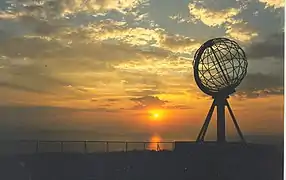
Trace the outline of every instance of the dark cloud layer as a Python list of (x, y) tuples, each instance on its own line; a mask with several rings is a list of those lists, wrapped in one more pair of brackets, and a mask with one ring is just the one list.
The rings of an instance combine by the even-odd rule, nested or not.
[(285, 79), (281, 76), (275, 76), (270, 74), (266, 74), (259, 73), (255, 74), (248, 74), (240, 86), (240, 89), (243, 90), (256, 90), (274, 88), (279, 88), (284, 86), (284, 82), (283, 79)]
[(28, 16), (27, 15), (19, 17), (19, 22), (28, 27), (33, 28), (35, 34), (40, 35), (52, 35), (50, 34), (55, 33), (62, 27), (64, 27), (64, 25), (63, 23), (59, 24), (56, 24), (52, 22), (45, 20), (41, 20), (36, 18), (32, 16)]
[(239, 96), (244, 96), (249, 98), (253, 98), (262, 97), (269, 95), (282, 95), (284, 92), (284, 83), (283, 76), (277, 76), (269, 74), (266, 74), (259, 73), (255, 74), (248, 74), (241, 84), (238, 88), (236, 94)]
[(143, 96), (145, 97), (135, 98), (131, 98), (130, 100), (135, 102), (136, 103), (138, 104), (134, 107), (137, 109), (150, 108), (159, 108), (164, 106), (167, 102), (168, 101), (161, 100), (157, 97), (153, 96)]
[(151, 96), (163, 93), (157, 90), (155, 90), (151, 89), (153, 90), (149, 90), (135, 91), (126, 91), (126, 93), (131, 95), (134, 96)]
[(282, 60), (284, 59), (284, 32), (282, 32), (280, 33), (274, 34), (263, 40), (259, 42), (256, 42), (250, 45), (246, 51), (248, 58), (261, 59), (270, 57)]
[(155, 108), (172, 109), (192, 109), (194, 108), (186, 105), (178, 104), (173, 105), (170, 101), (162, 100), (159, 98), (155, 96), (142, 96), (144, 97), (134, 98), (129, 99), (137, 104), (132, 108), (130, 109), (135, 109), (137, 110), (149, 108), (151, 109)]

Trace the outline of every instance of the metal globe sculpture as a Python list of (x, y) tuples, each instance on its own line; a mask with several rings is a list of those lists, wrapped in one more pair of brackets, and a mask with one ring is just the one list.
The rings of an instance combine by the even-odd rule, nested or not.
[(230, 40), (226, 38), (216, 38), (207, 41), (196, 51), (193, 64), (194, 70), (194, 74), (195, 80), (200, 89), (205, 93), (209, 95), (214, 96), (218, 94), (218, 93), (229, 94), (233, 93), (235, 89), (241, 82), (245, 76), (247, 72), (247, 67), (248, 65), (245, 53), (239, 45), (234, 41)]
[(236, 88), (241, 82), (247, 73), (247, 69), (248, 65), (246, 56), (243, 50), (236, 42), (226, 38), (215, 38), (205, 42), (196, 52), (195, 54), (193, 63), (194, 75), (195, 80), (199, 88), (205, 93), (213, 97), (214, 100), (208, 113), (204, 123), (199, 134), (197, 138), (197, 142), (203, 142), (209, 124), (215, 107), (217, 108), (217, 143), (226, 143), (225, 126), (225, 106), (228, 109), (237, 131), (242, 141), (245, 142), (244, 138), (238, 124), (236, 120), (233, 112), (227, 100), (230, 94), (234, 93)]

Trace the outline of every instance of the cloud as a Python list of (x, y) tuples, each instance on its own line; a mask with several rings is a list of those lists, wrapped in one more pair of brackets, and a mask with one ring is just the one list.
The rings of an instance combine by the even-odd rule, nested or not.
[[(152, 81), (159, 81), (155, 78), (161, 79), (163, 75), (166, 79), (167, 76), (179, 77), (178, 76), (182, 77), (190, 75), (192, 72), (192, 61), (189, 59), (185, 59), (177, 55), (168, 55), (170, 56), (162, 57), (157, 57), (151, 56), (143, 58), (144, 61), (133, 61), (121, 63), (120, 64), (115, 66), (115, 68), (125, 73), (129, 73), (128, 77), (129, 79), (132, 74), (136, 77), (137, 77), (137, 82), (149, 78), (149, 82)], [(151, 75), (150, 79), (149, 75)], [(140, 79), (138, 79), (139, 76)]]
[[(93, 28), (89, 28), (92, 26), (83, 26), (74, 28), (62, 27), (54, 31), (53, 30), (40, 36), (36, 35), (28, 35), (21, 37), (10, 37), (0, 43), (0, 55), (6, 58), (5, 63), (1, 62), (0, 66), (4, 67), (2, 72), (7, 74), (12, 75), (14, 84), (28, 88), (30, 91), (35, 90), (39, 92), (52, 92), (57, 94), (59, 98), (57, 102), (64, 100), (63, 94), (66, 93), (71, 97), (89, 101), (96, 94), (102, 96), (110, 97), (108, 87), (122, 88), (122, 95), (125, 93), (125, 88), (140, 87), (150, 89), (142, 91), (133, 88), (130, 92), (142, 96), (153, 95), (157, 90), (153, 88), (160, 85), (160, 75), (166, 74), (181, 75), (188, 72), (191, 62), (179, 58), (179, 54), (173, 54), (181, 48), (192, 46), (197, 41), (185, 37), (168, 35), (146, 29), (134, 30), (137, 32), (129, 34), (135, 37), (136, 35), (141, 42), (145, 41), (154, 46), (149, 48), (143, 43), (135, 43), (136, 38), (130, 38), (134, 41), (128, 41), (128, 28), (123, 27), (124, 23), (109, 20), (99, 23), (99, 27)], [(127, 37), (115, 43), (117, 36), (121, 38), (121, 34), (114, 35), (113, 29), (120, 29)], [(154, 40), (150, 40), (149, 33), (154, 33)], [(121, 85), (120, 83), (122, 79), (128, 82)], [(108, 34), (99, 33), (105, 30)], [(146, 36), (140, 36), (146, 32)], [(24, 86), (22, 82), (27, 82)], [(35, 21), (32, 17), (31, 22)], [(149, 72), (150, 76), (146, 77)], [(130, 75), (132, 72), (136, 74)]]
[(264, 3), (266, 8), (268, 7), (272, 7), (276, 9), (277, 8), (283, 8), (285, 5), (285, 1), (283, 0), (259, 0), (259, 2)]
[(255, 74), (248, 74), (244, 80), (243, 81), (240, 87), (241, 90), (259, 90), (275, 88), (279, 88), (283, 87), (284, 82), (283, 80), (283, 76), (275, 76), (270, 74), (266, 74), (259, 73)]
[(99, 99), (93, 98), (91, 98), (91, 102), (97, 102), (98, 100)]
[(0, 11), (0, 20), (8, 20), (15, 19), (19, 16), (16, 14), (3, 11)]
[[(191, 54), (200, 46), (200, 41), (179, 35), (167, 34), (162, 28), (151, 28), (151, 29), (139, 27), (131, 28), (126, 22), (107, 19), (91, 23), (87, 25), (78, 27), (70, 27), (64, 24), (36, 19), (36, 18), (29, 16), (24, 16), (20, 18), (23, 24), (30, 24), (33, 30), (27, 35), (20, 37), (14, 37), (6, 38), (5, 41), (0, 42), (0, 53), (5, 56), (12, 57), (21, 57), (46, 59), (50, 58), (78, 58), (93, 57), (108, 59), (118, 59), (122, 56), (118, 54), (114, 57), (107, 57), (117, 53), (110, 54), (106, 52), (109, 48), (117, 52), (122, 51), (128, 51), (131, 55), (141, 59), (142, 57), (156, 56), (162, 58), (168, 57), (172, 54), (177, 54), (177, 57), (184, 53)], [(7, 32), (2, 31), (1, 34), (6, 37)], [(100, 55), (104, 52), (104, 57)], [(124, 56), (129, 56), (127, 52)]]
[(258, 35), (257, 31), (256, 33), (243, 19), (236, 18), (241, 13), (243, 8), (234, 8), (216, 9), (206, 8), (198, 3), (194, 2), (196, 3), (190, 3), (189, 5), (189, 9), (192, 20), (196, 23), (199, 20), (206, 25), (212, 27), (223, 27), (225, 30), (226, 35), (232, 38), (241, 42), (247, 42)]
[[(66, 64), (62, 68), (66, 69), (70, 66), (69, 62), (73, 59), (81, 58), (82, 62), (76, 61), (72, 61), (81, 66), (85, 65), (85, 63), (89, 63), (93, 64), (93, 69), (96, 64), (90, 60), (97, 60), (94, 62), (100, 62), (104, 64), (114, 62), (119, 62), (124, 61), (141, 59), (146, 56), (147, 57), (167, 57), (169, 52), (160, 51), (159, 49), (155, 51), (144, 51), (139, 48), (133, 47), (127, 44), (122, 43), (118, 44), (110, 43), (104, 43), (99, 41), (93, 42), (84, 42), (86, 41), (90, 41), (90, 39), (84, 38), (85, 34), (83, 33), (78, 34), (73, 34), (69, 36), (73, 43), (66, 43), (69, 37), (62, 37), (60, 36), (52, 38), (46, 37), (28, 37), (30, 36), (15, 38), (10, 38), (5, 40), (4, 42), (0, 43), (0, 54), (7, 57), (14, 58), (30, 58), (36, 60), (40, 62), (46, 62), (46, 59), (49, 66), (55, 63), (60, 66)], [(84, 37), (80, 39), (82, 40), (77, 40), (79, 37)], [(61, 61), (57, 61), (54, 59), (61, 59)], [(100, 67), (102, 70), (103, 66)]]
[(239, 92), (233, 96), (236, 97), (236, 98), (241, 100), (243, 99), (256, 98), (260, 98), (269, 96), (274, 95), (283, 95), (284, 91), (283, 87), (278, 89), (268, 89), (260, 90), (249, 92)]
[(45, 55), (47, 55), (57, 51), (58, 49), (62, 47), (62, 46), (58, 41), (42, 37), (12, 37), (0, 42), (0, 54), (4, 56), (16, 58), (25, 58), (23, 57), (30, 58), (45, 58)]
[(89, 0), (84, 1), (87, 3), (85, 6), (89, 6), (94, 3), (100, 6), (100, 9), (109, 10), (113, 9), (124, 13), (127, 9), (128, 10), (138, 7), (140, 5), (144, 5), (148, 4), (148, 0), (98, 0), (94, 2), (95, 1)]
[(282, 95), (284, 92), (284, 84), (283, 75), (279, 76), (270, 74), (266, 74), (258, 73), (256, 74), (248, 74), (241, 84), (237, 89), (237, 93), (233, 95), (235, 96), (249, 98), (253, 98), (262, 97), (270, 95)]
[(157, 95), (162, 93), (161, 91), (155, 90), (132, 90), (134, 91), (128, 90), (130, 91), (126, 91), (127, 94), (133, 96), (152, 96)]
[(248, 47), (247, 47), (246, 51), (248, 58), (260, 59), (264, 59), (270, 57), (281, 60), (284, 60), (284, 32), (280, 32), (282, 33), (273, 34), (262, 40), (258, 42), (254, 42)]
[(136, 46), (149, 45), (153, 45), (157, 43), (160, 39), (160, 31), (164, 31), (161, 29), (157, 28), (153, 30), (154, 29), (147, 29), (139, 27), (137, 28), (126, 28), (115, 30), (102, 32), (98, 32), (98, 33), (100, 40), (113, 39), (132, 45)]
[(165, 109), (192, 109), (194, 108), (187, 105), (179, 104), (174, 104), (167, 101), (162, 100), (155, 96), (144, 96), (139, 98), (135, 98), (129, 99), (132, 101), (136, 103), (137, 105), (134, 106), (130, 109), (133, 110), (150, 109), (156, 109), (160, 108)]
[(134, 109), (138, 109), (153, 108), (160, 108), (160, 107), (162, 108), (168, 101), (161, 100), (157, 97), (153, 96), (143, 96), (145, 97), (135, 98), (131, 98), (130, 100), (138, 104), (134, 107)]
[(162, 35), (161, 38), (160, 43), (161, 47), (162, 47), (174, 52), (185, 53), (190, 53), (190, 54), (194, 51), (199, 48), (202, 43), (197, 40), (182, 36), (178, 35)]
[(182, 15), (178, 14), (177, 15), (169, 16), (170, 19), (174, 20), (178, 23), (191, 23), (192, 21), (186, 18), (183, 18)]
[(131, 10), (139, 6), (148, 4), (148, 1), (144, 0), (59, 0), (39, 1), (25, 0), (23, 1), (10, 1), (10, 6), (9, 11), (12, 11), (19, 15), (24, 15), (36, 17), (40, 19), (51, 19), (60, 18), (75, 14), (81, 12), (95, 13), (96, 12), (103, 12), (111, 10), (115, 10), (122, 13), (126, 13)]
[(149, 47), (149, 49), (153, 48), (161, 48), (175, 53), (180, 52), (178, 53), (183, 53), (187, 51), (193, 50), (199, 46), (199, 42), (193, 39), (180, 35), (167, 34), (164, 29), (160, 28), (153, 28), (149, 29), (140, 27), (130, 28), (125, 22), (121, 22), (110, 20), (105, 20), (98, 23), (92, 24), (84, 28), (79, 30), (78, 33), (82, 33), (87, 35), (90, 39), (95, 40), (101, 41), (112, 40), (116, 41), (133, 46), (142, 47), (143, 45), (146, 49), (147, 44)]
[(145, 46), (145, 50), (147, 46), (155, 47), (153, 48), (158, 47), (162, 37), (165, 33), (163, 29), (157, 28), (129, 27), (125, 21), (117, 21), (110, 19), (106, 19), (98, 22), (91, 23), (86, 26), (82, 26), (77, 28), (67, 28), (63, 29), (60, 33), (55, 34), (51, 37), (64, 40), (71, 45), (75, 42), (88, 43), (103, 42), (107, 41), (112, 42), (115, 44), (127, 44), (136, 47), (140, 47)]
[(119, 101), (119, 99), (111, 98), (106, 100), (109, 102), (115, 102)]
[(223, 25), (228, 22), (231, 22), (233, 17), (239, 14), (240, 12), (240, 10), (238, 9), (232, 8), (217, 10), (213, 10), (202, 7), (200, 7), (195, 3), (190, 3), (188, 7), (189, 7), (190, 14), (194, 21), (200, 20), (202, 22), (207, 25), (211, 27), (219, 26)]
[(227, 26), (226, 27), (226, 33), (229, 37), (237, 40), (241, 42), (247, 42), (251, 40), (253, 38), (257, 36), (259, 34), (252, 29), (245, 23), (235, 23)]
[(194, 107), (192, 107), (185, 105), (169, 105), (164, 107), (167, 109), (182, 109), (180, 110), (189, 109), (194, 109)]
[(55, 33), (60, 30), (60, 28), (67, 26), (62, 22), (52, 21), (51, 21), (39, 19), (32, 16), (23, 15), (23, 16), (18, 17), (19, 24), (20, 23), (31, 28), (34, 34), (46, 36)]

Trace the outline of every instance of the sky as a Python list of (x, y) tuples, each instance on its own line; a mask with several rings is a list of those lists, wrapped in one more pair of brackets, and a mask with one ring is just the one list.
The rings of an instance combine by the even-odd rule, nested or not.
[[(247, 76), (229, 99), (230, 103), (243, 132), (247, 136), (261, 135), (278, 136), (283, 134), (284, 30), (284, 0), (219, 0), (197, 0), (193, 1), (183, 0), (35, 0), (0, 0), (0, 132), (8, 135), (4, 138), (54, 138), (59, 139), (68, 138), (91, 139), (138, 139), (147, 140), (155, 136), (170, 140), (183, 139), (194, 140), (199, 132), (212, 101), (211, 97), (203, 93), (197, 86), (194, 80), (192, 63), (195, 51), (207, 40), (217, 37), (225, 37), (236, 41), (245, 51), (249, 65)], [(228, 136), (236, 136), (231, 120), (227, 114)], [(215, 123), (212, 123), (209, 131), (211, 139), (215, 133)]]

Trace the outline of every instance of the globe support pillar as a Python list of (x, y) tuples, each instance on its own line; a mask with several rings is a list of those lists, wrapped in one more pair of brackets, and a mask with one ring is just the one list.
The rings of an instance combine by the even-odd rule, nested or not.
[(221, 97), (214, 99), (217, 109), (217, 142), (220, 143), (224, 143), (226, 142), (225, 123), (225, 111), (226, 99), (224, 98), (219, 98)]
[(206, 118), (204, 123), (197, 138), (196, 142), (203, 142), (213, 113), (216, 106), (217, 112), (217, 143), (221, 144), (226, 143), (226, 126), (225, 111), (225, 107), (227, 107), (227, 109), (229, 112), (238, 134), (242, 142), (245, 142), (245, 140), (238, 124), (236, 120), (233, 112), (227, 100), (228, 97), (220, 96), (216, 96), (218, 97), (214, 97), (214, 99)]

